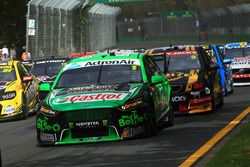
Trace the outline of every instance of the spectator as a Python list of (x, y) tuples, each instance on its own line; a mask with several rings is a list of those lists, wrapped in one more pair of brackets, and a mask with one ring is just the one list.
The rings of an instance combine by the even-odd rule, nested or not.
[(21, 48), (23, 49), (22, 58), (21, 56), (22, 61), (26, 61), (31, 60), (31, 56), (30, 52), (26, 53), (26, 47), (24, 46)]
[(16, 52), (16, 59), (20, 61), (21, 61), (21, 59), (23, 51), (22, 47), (18, 46), (20, 47), (17, 47)]
[(2, 55), (3, 57), (2, 53), (2, 49), (0, 49), (0, 61), (2, 61)]
[(12, 44), (10, 50), (10, 59), (12, 60), (16, 60), (16, 48), (14, 44)]
[(9, 56), (9, 51), (7, 47), (7, 45), (4, 45), (2, 49), (3, 59), (4, 60), (8, 60)]

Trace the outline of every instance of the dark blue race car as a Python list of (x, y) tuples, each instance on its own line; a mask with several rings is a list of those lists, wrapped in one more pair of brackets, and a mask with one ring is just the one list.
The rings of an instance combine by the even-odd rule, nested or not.
[(219, 71), (221, 79), (221, 85), (223, 89), (224, 93), (223, 94), (224, 96), (228, 94), (233, 92), (233, 86), (232, 71), (231, 64), (230, 66), (231, 61), (223, 61), (225, 56), (223, 52), (221, 50), (218, 45), (210, 45), (206, 46), (203, 46), (203, 47), (206, 51), (210, 57), (213, 62), (219, 65)]

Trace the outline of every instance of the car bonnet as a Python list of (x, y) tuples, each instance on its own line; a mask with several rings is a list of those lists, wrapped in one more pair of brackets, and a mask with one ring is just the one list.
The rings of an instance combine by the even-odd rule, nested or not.
[(128, 84), (120, 85), (122, 84), (118, 85), (93, 85), (82, 87), (77, 88), (61, 89), (56, 89), (51, 92), (48, 97), (47, 101), (54, 110), (61, 111), (76, 110), (83, 109), (106, 108), (112, 108), (117, 107), (123, 104), (128, 100), (132, 98), (137, 95), (139, 91), (142, 87), (142, 84)]

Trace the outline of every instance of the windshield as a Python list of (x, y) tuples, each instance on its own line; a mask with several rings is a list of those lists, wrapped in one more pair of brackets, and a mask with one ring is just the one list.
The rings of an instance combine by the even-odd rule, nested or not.
[(15, 72), (13, 68), (6, 68), (2, 69), (1, 67), (0, 72), (0, 82), (12, 81), (16, 80), (16, 77)]
[(164, 71), (164, 60), (157, 60), (155, 61), (158, 66), (163, 73)]
[(216, 54), (213, 50), (209, 49), (205, 50), (208, 55), (213, 63), (217, 63), (218, 61), (216, 55)]
[(197, 69), (201, 68), (200, 62), (198, 56), (196, 55), (176, 55), (174, 56), (169, 56), (167, 62), (169, 64), (168, 69), (168, 71), (173, 72), (186, 70)]
[(57, 75), (60, 70), (62, 66), (62, 63), (44, 63), (42, 64), (34, 64), (33, 70), (32, 71), (35, 76), (42, 76), (47, 75), (51, 77), (52, 76)]
[(250, 47), (245, 47), (247, 48), (229, 48), (231, 49), (227, 48), (225, 49), (225, 53), (226, 57), (237, 57), (250, 56)]
[(164, 61), (165, 55), (161, 55), (157, 56), (159, 55), (154, 56), (156, 55), (150, 57), (155, 61), (157, 65), (164, 74), (165, 69), (163, 68), (165, 68), (164, 65)]
[(243, 55), (243, 48), (232, 48), (230, 49), (225, 49), (225, 53), (226, 57), (242, 57)]
[(104, 65), (102, 66), (96, 66), (80, 68), (73, 69), (65, 71), (62, 73), (56, 85), (56, 88), (67, 88), (80, 87), (88, 85), (106, 84), (110, 84), (131, 83), (137, 83), (142, 82), (142, 80), (140, 68), (138, 65)]

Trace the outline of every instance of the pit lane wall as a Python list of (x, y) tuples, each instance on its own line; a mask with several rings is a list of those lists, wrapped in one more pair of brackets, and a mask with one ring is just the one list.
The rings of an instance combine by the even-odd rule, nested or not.
[(31, 53), (32, 59), (56, 56), (56, 57), (65, 56), (71, 53), (91, 51), (112, 47), (116, 45), (116, 40), (115, 36), (116, 32), (116, 16), (120, 13), (120, 8), (101, 4), (96, 4), (88, 0), (30, 0), (28, 4), (26, 38), (26, 51)]

